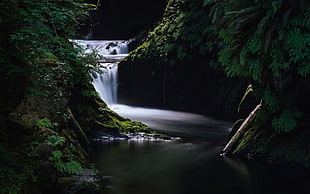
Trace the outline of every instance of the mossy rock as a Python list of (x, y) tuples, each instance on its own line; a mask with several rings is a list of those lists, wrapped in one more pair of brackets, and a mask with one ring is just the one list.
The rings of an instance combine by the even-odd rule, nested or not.
[[(108, 107), (105, 102), (101, 100), (98, 96), (89, 96), (75, 95), (75, 98), (80, 98), (79, 100), (75, 100), (71, 102), (86, 102), (81, 104), (71, 104), (70, 107), (74, 116), (85, 132), (89, 136), (96, 136), (100, 134), (108, 134), (110, 133), (117, 134), (129, 132), (139, 132), (152, 133), (155, 131), (141, 122), (132, 121), (119, 115)], [(95, 89), (91, 86), (87, 86), (88, 89)]]

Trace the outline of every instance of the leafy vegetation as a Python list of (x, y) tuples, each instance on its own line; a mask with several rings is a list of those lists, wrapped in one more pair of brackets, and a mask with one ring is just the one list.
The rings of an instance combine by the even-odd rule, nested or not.
[(299, 91), (293, 86), (310, 74), (309, 68), (310, 18), (310, 13), (309, 2), (301, 0), (297, 1), (257, 1), (255, 0), (244, 2), (236, 0), (232, 1), (205, 1), (207, 4), (212, 5), (211, 9), (216, 11), (210, 12), (215, 28), (219, 29), (218, 36), (226, 45), (220, 50), (219, 57), (219, 61), (228, 76), (248, 77), (252, 79), (255, 97), (262, 99), (265, 110), (272, 115), (272, 124), (275, 130), (279, 132), (288, 132), (294, 129), (297, 125), (297, 121), (301, 116), (300, 111), (296, 110), (296, 105), (294, 105), (295, 98)]
[[(215, 43), (211, 41), (207, 41), (205, 37), (209, 31), (211, 22), (207, 7), (202, 6), (202, 2), (197, 1), (177, 0), (171, 0), (167, 5), (163, 19), (159, 25), (155, 27), (153, 31), (149, 33), (147, 40), (133, 53), (134, 57), (156, 56), (161, 61), (167, 63), (171, 66), (175, 66), (186, 59), (191, 59), (198, 54), (205, 55), (206, 53)], [(190, 53), (194, 55), (189, 55)]]
[(51, 128), (56, 127), (60, 124), (56, 123), (51, 123), (51, 121), (47, 118), (41, 118), (43, 119), (38, 119), (36, 122), (36, 126), (42, 128)]
[(27, 153), (21, 153), (11, 150), (8, 144), (3, 144), (3, 142), (0, 146), (0, 193), (11, 193), (9, 194), (25, 193), (30, 187), (30, 183), (35, 183), (37, 179), (35, 172), (35, 166), (31, 162), (34, 158), (35, 154), (29, 145), (23, 145), (24, 149)]
[[(84, 83), (90, 80), (85, 75), (92, 67), (85, 64), (96, 64), (95, 59), (96, 53), (92, 53), (88, 55), (79, 55), (79, 48), (67, 39), (71, 37), (75, 34), (75, 30), (80, 24), (80, 22), (87, 18), (87, 11), (89, 6), (80, 0), (70, 1), (72, 0), (41, 0), (37, 1), (23, 0), (19, 1), (11, 0), (1, 1), (1, 13), (0, 24), (2, 31), (0, 38), (1, 64), (0, 73), (8, 79), (14, 77), (27, 75), (28, 79), (33, 83), (33, 86), (28, 88), (28, 95), (44, 95), (44, 88), (50, 84), (50, 79), (48, 79), (53, 73), (48, 67), (40, 66), (39, 62), (47, 59), (53, 61), (65, 64), (62, 68), (61, 72), (67, 72), (68, 76), (75, 77), (75, 83)], [(46, 76), (36, 80), (37, 75), (44, 75)]]
[(67, 160), (69, 161), (64, 161), (63, 153), (56, 147), (61, 146), (65, 143), (65, 138), (60, 136), (52, 135), (53, 136), (49, 136), (47, 140), (48, 145), (52, 147), (54, 149), (51, 151), (51, 155), (49, 158), (53, 165), (57, 170), (60, 174), (61, 173), (78, 174), (81, 170), (82, 172), (82, 168), (81, 164), (71, 159)]
[[(65, 142), (64, 137), (53, 136), (54, 132), (65, 133), (67, 138), (72, 132), (60, 128), (66, 128), (64, 121), (67, 101), (74, 85), (88, 85), (91, 79), (88, 74), (97, 64), (96, 59), (97, 53), (80, 54), (80, 48), (69, 40), (75, 35), (76, 28), (88, 17), (89, 4), (84, 4), (82, 0), (40, 0), (36, 1), (28, 0), (5, 0), (0, 2), (0, 26), (1, 30), (0, 39), (0, 84), (3, 91), (0, 96), (0, 132), (1, 136), (0, 149), (1, 154), (0, 161), (1, 165), (0, 180), (1, 193), (28, 193), (32, 189), (37, 192), (35, 177), (39, 163), (38, 157), (34, 157), (34, 148), (48, 137), (47, 143), (54, 148), (50, 157), (50, 162), (63, 174), (74, 174), (80, 170), (81, 166), (72, 155), (76, 154), (82, 156), (86, 155), (80, 147), (74, 152), (68, 148), (65, 152), (63, 147), (69, 147), (71, 141)], [(16, 125), (9, 115), (23, 99), (25, 100), (25, 119)], [(37, 144), (31, 144), (31, 148), (22, 144), (33, 140)], [(29, 131), (25, 132), (24, 123), (28, 123)], [(33, 105), (32, 110), (26, 109)], [(29, 98), (32, 104), (28, 106)], [(35, 186), (29, 189), (30, 184)], [(57, 119), (55, 115), (62, 116)], [(16, 117), (21, 121), (21, 117)]]

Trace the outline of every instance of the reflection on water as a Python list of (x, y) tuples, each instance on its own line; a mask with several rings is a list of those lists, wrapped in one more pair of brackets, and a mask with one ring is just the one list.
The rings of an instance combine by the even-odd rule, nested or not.
[(278, 193), (285, 194), (292, 193), (296, 194), (309, 193), (308, 186), (309, 180), (302, 171), (296, 171), (290, 172), (286, 169), (277, 169), (244, 162), (240, 160), (225, 157), (221, 157), (219, 153), (224, 146), (231, 123), (212, 119), (202, 115), (173, 111), (127, 107), (118, 106), (115, 110), (122, 116), (149, 124), (156, 129), (182, 138), (181, 140), (165, 141), (130, 141), (100, 142), (95, 142), (95, 150), (90, 156), (92, 161), (107, 175), (112, 175), (112, 180), (110, 186), (111, 188), (106, 192), (112, 194), (177, 194), (234, 193), (243, 194)]

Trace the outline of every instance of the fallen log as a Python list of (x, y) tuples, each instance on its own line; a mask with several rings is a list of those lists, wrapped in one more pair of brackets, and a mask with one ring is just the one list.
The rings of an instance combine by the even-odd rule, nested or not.
[(260, 102), (260, 104), (255, 107), (255, 108), (244, 121), (242, 124), (230, 140), (226, 145), (222, 151), (222, 155), (226, 155), (231, 154), (234, 149), (237, 145), (238, 142), (242, 137), (254, 119), (256, 115), (256, 112), (261, 108), (262, 104)]
[(70, 109), (68, 107), (67, 109), (67, 113), (70, 119), (69, 120), (69, 124), (72, 129), (73, 127), (73, 129), (77, 135), (79, 140), (81, 144), (84, 148), (84, 149), (88, 150), (90, 145), (90, 143), (86, 135), (76, 119), (75, 118)]

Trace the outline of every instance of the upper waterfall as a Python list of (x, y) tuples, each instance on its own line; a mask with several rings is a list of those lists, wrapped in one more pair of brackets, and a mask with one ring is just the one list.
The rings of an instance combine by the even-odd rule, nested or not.
[(128, 48), (128, 44), (129, 44), (131, 40), (71, 40), (81, 46), (85, 53), (88, 53), (93, 51), (94, 50), (98, 51), (99, 54), (103, 56), (118, 55), (124, 54), (128, 54), (129, 53)]
[(131, 41), (121, 40), (72, 40), (76, 43), (82, 47), (84, 53), (88, 53), (96, 51), (103, 57), (97, 60), (100, 62), (101, 68), (102, 73), (95, 72), (91, 72), (91, 76), (93, 80), (92, 84), (93, 84), (95, 88), (99, 95), (108, 106), (110, 106), (117, 103), (117, 98), (118, 76), (118, 64), (121, 60), (127, 56), (129, 52), (128, 49), (128, 43)]

